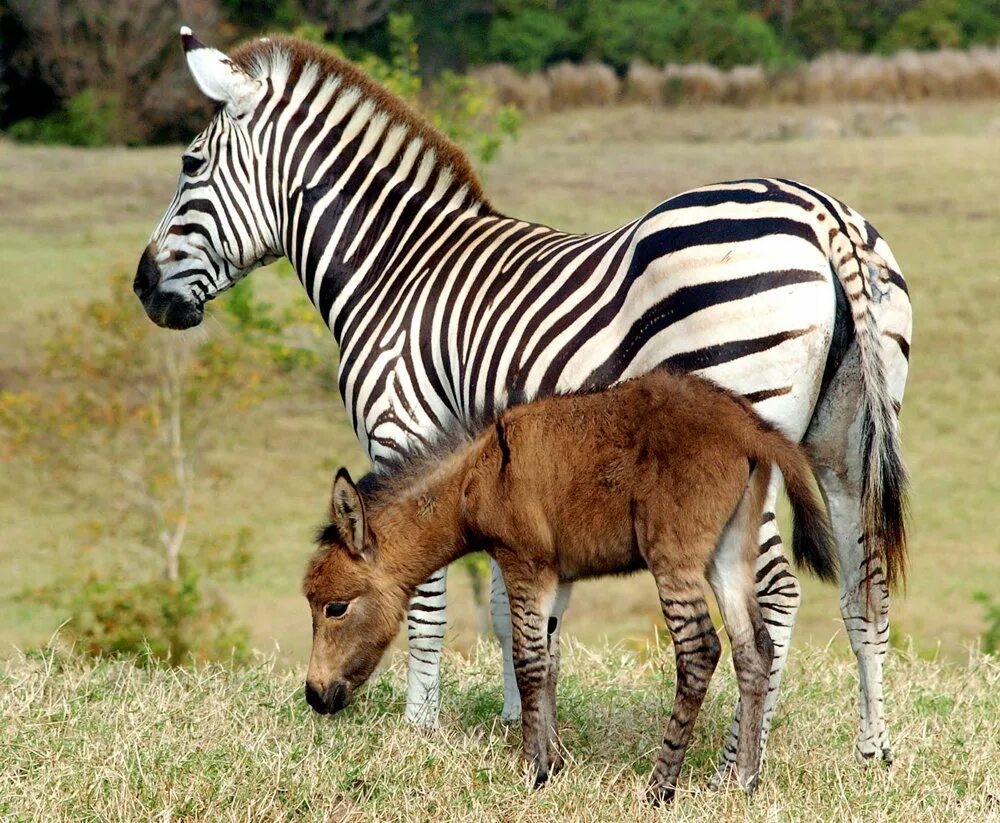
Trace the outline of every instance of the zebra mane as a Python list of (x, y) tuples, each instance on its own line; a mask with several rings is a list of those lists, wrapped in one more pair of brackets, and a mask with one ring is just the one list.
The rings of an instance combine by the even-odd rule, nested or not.
[(339, 80), (338, 96), (347, 90), (356, 89), (364, 100), (372, 103), (376, 114), (387, 116), (391, 122), (407, 128), (407, 140), (420, 139), (434, 150), (437, 164), (451, 171), (457, 184), (467, 186), (470, 196), (490, 210), (480, 182), (465, 151), (446, 136), (403, 99), (386, 88), (348, 60), (316, 45), (291, 37), (275, 37), (249, 41), (236, 49), (231, 55), (231, 60), (254, 78), (262, 80), (280, 75), (290, 90), (307, 72), (318, 72), (321, 80)]
[(447, 473), (456, 462), (465, 458), (473, 447), (477, 446), (489, 430), (488, 426), (478, 424), (467, 427), (455, 427), (445, 431), (433, 441), (424, 445), (419, 451), (386, 462), (364, 477), (359, 484), (368, 504), (375, 508), (388, 504), (401, 495), (408, 494), (420, 494), (424, 488), (431, 485), (443, 474)]

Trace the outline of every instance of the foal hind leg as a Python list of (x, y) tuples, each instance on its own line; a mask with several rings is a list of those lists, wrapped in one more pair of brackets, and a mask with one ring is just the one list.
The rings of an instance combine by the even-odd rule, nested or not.
[[(768, 488), (759, 536), (759, 553), (757, 557), (754, 586), (762, 620), (770, 637), (773, 651), (760, 731), (761, 763), (764, 759), (771, 725), (778, 701), (780, 680), (790, 647), (792, 632), (800, 602), (800, 585), (785, 555), (774, 512), (778, 492), (781, 482), (780, 473), (775, 470)], [(734, 773), (739, 742), (743, 705), (739, 701), (724, 747), (723, 755), (710, 784), (714, 788), (719, 788)]]
[(656, 804), (672, 800), (695, 720), (699, 712), (721, 653), (721, 644), (710, 616), (704, 594), (704, 569), (711, 550), (699, 551), (697, 535), (686, 541), (682, 529), (688, 524), (679, 519), (675, 510), (662, 519), (670, 525), (662, 528), (648, 521), (643, 506), (636, 509), (634, 528), (641, 554), (656, 582), (662, 612), (673, 642), (676, 664), (676, 690), (671, 716), (664, 734), (661, 750), (648, 782), (647, 795)]

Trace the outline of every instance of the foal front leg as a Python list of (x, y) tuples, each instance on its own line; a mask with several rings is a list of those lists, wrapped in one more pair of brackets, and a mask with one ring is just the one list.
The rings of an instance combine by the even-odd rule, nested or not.
[(546, 783), (552, 772), (554, 765), (550, 756), (554, 733), (555, 707), (550, 700), (549, 621), (555, 601), (557, 582), (554, 575), (549, 579), (511, 578), (509, 573), (506, 581), (510, 605), (512, 628), (513, 666), (520, 695), (523, 751), (524, 759), (534, 770), (533, 786), (537, 788)]

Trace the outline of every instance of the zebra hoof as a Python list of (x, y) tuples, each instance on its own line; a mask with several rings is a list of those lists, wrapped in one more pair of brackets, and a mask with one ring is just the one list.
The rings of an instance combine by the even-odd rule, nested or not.
[(714, 791), (722, 790), (732, 783), (735, 778), (735, 764), (725, 761), (718, 766), (716, 771), (709, 781), (709, 788)]
[(499, 716), (501, 722), (513, 726), (521, 725), (521, 710), (520, 706), (513, 708), (506, 706), (505, 705)]
[(866, 765), (876, 763), (881, 763), (887, 767), (893, 763), (894, 759), (894, 754), (890, 746), (886, 745), (880, 749), (869, 743), (868, 745), (857, 745), (855, 749), (855, 758), (858, 763), (862, 765)]
[(405, 709), (404, 718), (408, 724), (421, 728), (430, 728), (436, 726), (440, 710), (440, 700), (430, 699), (425, 701), (412, 703), (408, 702)]

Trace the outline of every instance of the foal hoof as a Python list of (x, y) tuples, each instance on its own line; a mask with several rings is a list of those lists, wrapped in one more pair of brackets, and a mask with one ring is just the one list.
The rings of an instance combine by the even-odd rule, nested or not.
[(673, 801), (675, 794), (675, 787), (662, 784), (654, 784), (652, 783), (647, 786), (646, 795), (647, 799), (654, 807), (669, 804)]
[(548, 782), (550, 775), (550, 771), (538, 771), (535, 775), (532, 788), (537, 790), (543, 787)]

